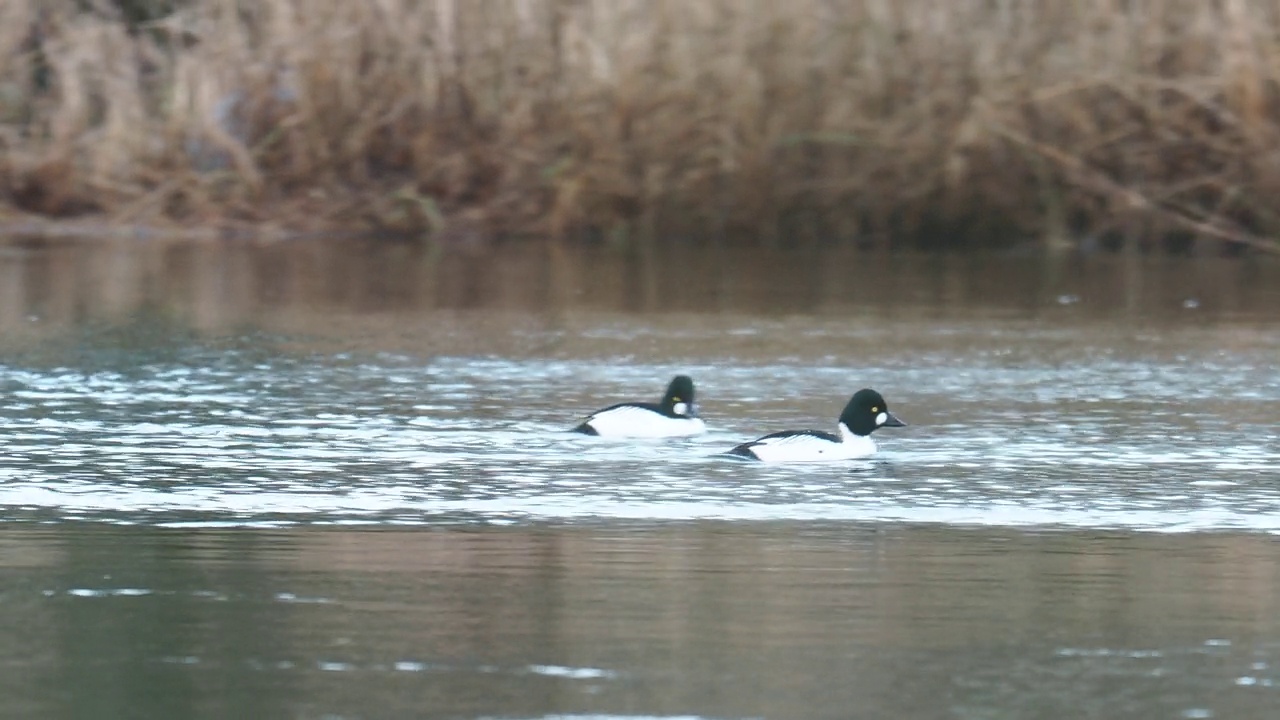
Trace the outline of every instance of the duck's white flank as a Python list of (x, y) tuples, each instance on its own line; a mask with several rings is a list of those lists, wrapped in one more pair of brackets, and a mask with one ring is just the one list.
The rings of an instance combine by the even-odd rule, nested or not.
[(839, 423), (839, 441), (809, 432), (796, 432), (773, 437), (765, 437), (750, 444), (747, 449), (758, 459), (765, 462), (820, 462), (839, 461), (866, 457), (874, 454), (877, 448), (875, 442), (868, 436), (855, 435), (843, 423)]
[(673, 418), (651, 409), (635, 405), (622, 405), (597, 412), (585, 420), (584, 424), (590, 426), (600, 437), (647, 437), (652, 438), (693, 436), (706, 433), (705, 423), (699, 418)]

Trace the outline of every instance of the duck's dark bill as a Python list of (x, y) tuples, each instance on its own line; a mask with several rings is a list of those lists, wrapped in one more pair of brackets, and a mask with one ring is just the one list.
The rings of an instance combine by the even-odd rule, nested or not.
[(899, 419), (893, 413), (886, 412), (887, 417), (885, 421), (880, 427), (905, 427), (907, 424)]

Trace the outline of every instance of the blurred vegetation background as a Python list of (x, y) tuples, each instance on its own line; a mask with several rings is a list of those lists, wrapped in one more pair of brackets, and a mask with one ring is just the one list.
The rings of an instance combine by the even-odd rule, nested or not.
[(518, 237), (585, 238), (626, 245), (659, 238), (781, 246), (815, 243), (924, 247), (1128, 247), (1207, 252), (1280, 249), (1280, 218), (1272, 200), (1280, 189), (1280, 3), (1261, 0), (1075, 0), (1064, 2), (997, 0), (265, 0), (8, 0), (0, 5), (0, 220), (349, 231), (466, 242)]

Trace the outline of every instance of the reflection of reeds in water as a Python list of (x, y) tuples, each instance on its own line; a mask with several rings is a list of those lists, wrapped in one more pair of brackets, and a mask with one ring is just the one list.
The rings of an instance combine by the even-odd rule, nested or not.
[(206, 0), (74, 4), (11, 0), (0, 5), (0, 196), (16, 208), (60, 217), (99, 210), (125, 222), (239, 220), (307, 228), (338, 226), (437, 234), (446, 242), (473, 247), (498, 234), (590, 234), (625, 243), (654, 234), (779, 239), (847, 237), (990, 241), (1030, 236), (1066, 239), (1130, 236), (1188, 242), (1214, 236), (1268, 248), (1280, 222), (1269, 203), (1280, 183), (1276, 86), (1280, 10), (1250, 0), (1038, 3), (798, 0), (788, 3), (729, 0), (385, 0), (378, 2), (269, 0), (252, 4)]
[[(1274, 318), (1280, 310), (1280, 264), (1219, 258), (1117, 257), (1104, 254), (1055, 256), (1051, 273), (1042, 257), (1007, 253), (968, 254), (870, 253), (835, 244), (807, 252), (774, 248), (739, 248), (727, 254), (712, 246), (657, 242), (638, 255), (568, 243), (520, 243), (481, 255), (420, 244), (329, 240), (289, 243), (142, 242), (117, 238), (2, 246), (0, 256), (0, 346), (20, 347), (30, 339), (60, 336), (79, 327), (170, 326), (212, 336), (249, 330), (338, 339), (374, 347), (401, 347), (452, 354), (528, 352), (546, 342), (597, 342), (576, 332), (605, 320), (633, 316), (643, 323), (692, 322), (707, 334), (682, 336), (713, 344), (735, 325), (764, 326), (782, 318), (831, 320), (852, 328), (864, 323), (969, 320), (1008, 316), (1043, 318), (1048, 323), (1129, 317), (1141, 324), (1170, 319), (1180, 323)], [(820, 344), (825, 336), (797, 330), (767, 334), (776, 352), (792, 356), (804, 336)]]

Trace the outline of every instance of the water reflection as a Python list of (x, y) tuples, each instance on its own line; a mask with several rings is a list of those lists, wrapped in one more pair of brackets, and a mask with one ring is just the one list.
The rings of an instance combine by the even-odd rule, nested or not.
[(0, 658), (10, 669), (0, 682), (8, 697), (23, 697), (31, 714), (157, 717), (218, 715), (248, 710), (271, 717), (439, 716), (538, 717), (558, 713), (594, 713), (610, 717), (844, 717), (851, 707), (880, 717), (987, 717), (994, 713), (1041, 716), (1174, 717), (1200, 708), (1217, 717), (1263, 717), (1279, 693), (1280, 586), (1272, 569), (1273, 541), (1257, 534), (1169, 537), (1105, 534), (1038, 534), (842, 524), (702, 524), (487, 530), (248, 532), (134, 530), (75, 525), (4, 530), (6, 590), (1, 597)]
[(773, 316), (801, 313), (858, 319), (868, 315), (941, 318), (970, 317), (976, 312), (1014, 314), (1057, 322), (1103, 317), (1206, 319), (1226, 317), (1274, 319), (1280, 310), (1280, 265), (1267, 258), (1120, 258), (1107, 255), (1047, 257), (1014, 254), (932, 255), (869, 253), (839, 246), (799, 251), (705, 248), (673, 243), (647, 249), (642, 263), (633, 251), (605, 248), (574, 248), (514, 243), (483, 254), (445, 251), (432, 246), (352, 241), (318, 241), (279, 243), (203, 243), (105, 239), (88, 242), (9, 242), (0, 256), (0, 329), (117, 320), (148, 311), (205, 331), (224, 331), (246, 325), (330, 334), (335, 324), (386, 323), (383, 333), (420, 331), (408, 313), (486, 310), (486, 318), (435, 318), (434, 329), (487, 321), (496, 329), (512, 330), (510, 314), (532, 311), (618, 312), (710, 312)]

